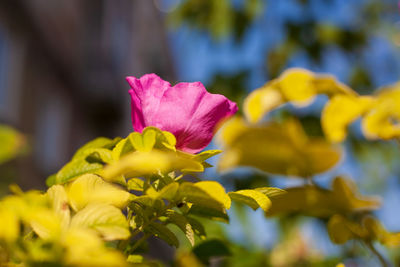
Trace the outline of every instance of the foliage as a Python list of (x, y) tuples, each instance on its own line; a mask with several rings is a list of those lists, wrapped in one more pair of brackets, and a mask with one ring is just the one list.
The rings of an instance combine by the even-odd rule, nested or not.
[[(362, 121), (362, 130), (366, 139), (395, 139), (400, 138), (396, 119), (400, 118), (397, 103), (400, 89), (395, 85), (368, 96), (361, 96), (331, 76), (317, 74), (301, 69), (291, 69), (252, 93), (244, 101), (244, 118), (236, 117), (227, 122), (217, 137), (224, 149), (217, 167), (222, 171), (243, 166), (253, 167), (270, 174), (303, 179), (304, 183), (299, 186), (282, 189), (270, 187), (244, 188), (229, 192), (218, 182), (202, 180), (197, 176), (212, 165), (205, 161), (222, 152), (218, 149), (192, 154), (176, 149), (175, 135), (154, 127), (147, 127), (141, 133), (133, 132), (125, 138), (98, 138), (88, 143), (78, 150), (67, 164), (47, 179), (48, 190), (44, 192), (34, 191), (23, 192), (16, 186), (11, 187), (13, 194), (0, 200), (0, 260), (2, 265), (17, 266), (154, 266), (159, 264), (143, 256), (144, 243), (151, 237), (159, 238), (172, 247), (180, 247), (183, 240), (193, 248), (179, 249), (174, 263), (178, 266), (201, 266), (210, 264), (214, 258), (221, 258), (228, 264), (238, 266), (246, 261), (235, 261), (236, 255), (249, 255), (249, 251), (222, 239), (207, 238), (206, 227), (210, 221), (229, 223), (230, 219), (228, 212), (232, 205), (245, 205), (255, 210), (259, 208), (266, 217), (296, 218), (302, 216), (314, 217), (324, 224), (332, 243), (343, 244), (350, 240), (359, 241), (376, 254), (384, 267), (388, 263), (373, 245), (377, 242), (387, 247), (400, 247), (400, 233), (388, 231), (372, 213), (382, 205), (380, 198), (362, 195), (353, 180), (340, 176), (334, 177), (329, 188), (318, 186), (317, 175), (332, 170), (339, 162), (344, 153), (339, 143), (347, 137), (347, 126), (359, 117)], [(309, 105), (319, 94), (325, 94), (328, 99), (320, 117), (324, 136), (310, 136), (293, 116), (279, 117), (273, 111), (291, 103), (295, 108)], [(309, 259), (297, 254), (287, 259), (285, 252), (290, 243), (301, 252), (304, 246), (302, 239), (295, 234), (273, 249), (268, 257), (253, 251), (254, 260), (251, 264), (293, 264), (293, 257), (304, 263), (326, 264), (339, 263), (338, 259), (320, 259), (311, 253)]]
[[(265, 213), (266, 217), (278, 216), (283, 217), (304, 215), (317, 218), (324, 221), (332, 243), (343, 244), (350, 240), (358, 240), (370, 248), (372, 253), (377, 254), (379, 259), (385, 267), (388, 263), (373, 246), (374, 241), (389, 247), (399, 247), (400, 233), (393, 233), (385, 229), (383, 224), (371, 213), (382, 205), (379, 198), (362, 196), (357, 192), (356, 184), (347, 178), (335, 177), (330, 188), (322, 188), (316, 182), (316, 175), (330, 170), (338, 163), (344, 152), (338, 144), (347, 138), (347, 127), (361, 117), (361, 130), (365, 138), (372, 140), (387, 140), (400, 138), (397, 121), (399, 117), (397, 102), (400, 90), (397, 84), (384, 88), (373, 94), (360, 96), (350, 88), (329, 75), (316, 74), (303, 69), (296, 68), (285, 71), (277, 78), (268, 82), (248, 95), (244, 102), (244, 114), (246, 118), (233, 118), (225, 124), (218, 137), (219, 142), (223, 145), (224, 151), (218, 165), (220, 171), (243, 166), (257, 168), (270, 174), (277, 174), (285, 177), (300, 177), (309, 180), (304, 185), (285, 189), (285, 193), (270, 197), (271, 207)], [(325, 95), (328, 99), (321, 113), (322, 137), (308, 136), (302, 126), (294, 116), (281, 117), (274, 111), (291, 105), (295, 108), (302, 108), (311, 104), (321, 94)]]
[(249, 205), (254, 209), (260, 207), (266, 211), (270, 206), (270, 201), (264, 189), (227, 193), (219, 183), (211, 181), (188, 182), (184, 177), (200, 172), (210, 166), (205, 160), (219, 153), (219, 150), (210, 150), (194, 155), (175, 150), (175, 139), (173, 135), (153, 127), (148, 127), (141, 133), (134, 132), (124, 139), (118, 138), (114, 139), (98, 138), (84, 145), (60, 171), (47, 180), (49, 188), (46, 192), (30, 191), (23, 193), (17, 188), (13, 188), (14, 194), (3, 199), (0, 204), (1, 220), (0, 224), (1, 255), (2, 263), (19, 264), (26, 266), (48, 264), (74, 266), (122, 266), (129, 265), (126, 259), (130, 262), (140, 262), (144, 259), (136, 256), (137, 250), (145, 240), (151, 236), (156, 236), (172, 246), (179, 247), (179, 239), (169, 226), (176, 225), (186, 237), (191, 245), (195, 245), (198, 239), (205, 239), (205, 232), (201, 222), (196, 218), (201, 217), (213, 220), (228, 222), (229, 218), (226, 210), (230, 208), (232, 199)]
[(0, 148), (1, 146), (0, 155), (0, 164), (4, 163), (12, 159), (18, 155), (20, 153), (24, 151), (24, 147), (26, 143), (26, 140), (24, 136), (11, 127), (4, 125), (0, 125)]

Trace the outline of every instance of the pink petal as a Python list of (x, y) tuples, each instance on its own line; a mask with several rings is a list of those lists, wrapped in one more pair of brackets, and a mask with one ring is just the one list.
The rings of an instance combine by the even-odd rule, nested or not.
[(155, 74), (148, 74), (139, 79), (132, 77), (128, 77), (127, 79), (132, 89), (130, 92), (132, 100), (132, 118), (134, 129), (141, 132), (145, 126), (154, 126), (173, 133), (177, 139), (177, 148), (186, 152), (195, 153), (200, 151), (210, 143), (215, 132), (217, 124), (222, 120), (233, 115), (237, 110), (236, 104), (225, 97), (221, 95), (208, 93), (204, 87), (200, 82), (188, 83), (180, 83), (171, 88), (169, 83), (164, 81)]

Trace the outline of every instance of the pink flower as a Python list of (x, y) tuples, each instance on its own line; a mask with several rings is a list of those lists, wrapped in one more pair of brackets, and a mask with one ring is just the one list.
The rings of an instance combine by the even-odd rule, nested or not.
[(139, 79), (132, 77), (126, 78), (131, 88), (129, 92), (131, 96), (132, 120), (134, 130), (140, 132), (147, 126), (153, 126), (163, 130), (168, 131), (174, 134), (177, 140), (177, 149), (191, 153), (196, 153), (202, 150), (210, 143), (215, 132), (217, 124), (221, 121), (233, 115), (237, 110), (236, 104), (222, 95), (208, 93), (201, 82), (187, 83), (179, 83), (171, 87), (170, 83), (163, 80), (155, 74), (146, 74)]

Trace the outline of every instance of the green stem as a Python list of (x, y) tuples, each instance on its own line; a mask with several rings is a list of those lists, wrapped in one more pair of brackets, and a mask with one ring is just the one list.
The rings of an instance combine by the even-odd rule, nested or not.
[(176, 205), (176, 203), (174, 202), (172, 202), (168, 204), (163, 211), (162, 214), (156, 216), (151, 219), (144, 224), (140, 227), (136, 228), (134, 231), (131, 235), (131, 239), (132, 239), (142, 231), (139, 229), (144, 229), (146, 227), (151, 223), (157, 220), (160, 216), (164, 215), (165, 212), (169, 209), (170, 209)]
[(134, 247), (130, 248), (130, 253), (134, 252), (145, 240), (151, 236), (151, 234), (144, 234), (140, 239), (136, 241), (136, 243), (132, 246)]
[(388, 267), (390, 266), (386, 260), (374, 246), (373, 246), (372, 242), (365, 242), (366, 245), (369, 249), (378, 259), (381, 264), (382, 267)]

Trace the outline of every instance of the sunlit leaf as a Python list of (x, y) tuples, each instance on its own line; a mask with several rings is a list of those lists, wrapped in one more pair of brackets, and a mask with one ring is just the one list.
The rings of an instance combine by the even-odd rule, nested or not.
[(285, 102), (282, 95), (273, 85), (276, 83), (272, 82), (273, 83), (268, 83), (262, 87), (250, 93), (244, 102), (244, 113), (246, 117), (250, 122), (254, 123), (260, 121), (263, 116), (270, 111), (276, 108)]
[(66, 248), (65, 258), (67, 266), (92, 267), (112, 267), (119, 266), (123, 267), (128, 265), (124, 256), (120, 253), (104, 246), (104, 242), (92, 231), (78, 228), (72, 228), (67, 233), (64, 243)]
[(223, 151), (219, 150), (208, 150), (201, 152), (195, 155), (194, 158), (196, 160), (202, 162), (216, 155), (221, 153)]
[(299, 68), (292, 68), (285, 71), (276, 79), (270, 81), (260, 88), (255, 90), (245, 99), (244, 106), (244, 114), (249, 121), (253, 123), (260, 121), (265, 114), (285, 103), (290, 102), (297, 106), (304, 106), (310, 104), (318, 94), (324, 94), (330, 97), (337, 95), (345, 95), (356, 96), (357, 94), (345, 85), (337, 81), (333, 76), (317, 74), (307, 70)]
[(146, 192), (146, 195), (156, 199), (163, 199), (170, 200), (170, 201), (174, 199), (177, 193), (179, 188), (179, 184), (175, 182), (172, 183), (167, 185), (160, 190), (159, 191), (155, 191), (151, 186)]
[(202, 181), (194, 184), (194, 186), (195, 186), (201, 189), (208, 194), (214, 199), (223, 204), (223, 206), (227, 209), (229, 209), (231, 205), (231, 201), (228, 195), (227, 195), (223, 186), (217, 182), (213, 181)]
[(57, 239), (60, 235), (63, 229), (63, 223), (62, 218), (56, 215), (52, 210), (44, 208), (35, 208), (37, 209), (26, 210), (27, 214), (26, 219), (29, 223), (33, 230), (40, 238), (45, 239)]
[(271, 208), (265, 213), (269, 216), (272, 216), (290, 214), (300, 214), (325, 218), (330, 217), (336, 214), (348, 214), (356, 212), (371, 211), (380, 207), (380, 200), (375, 197), (370, 197), (360, 196), (356, 189), (354, 184), (349, 181), (342, 178), (336, 178), (332, 184), (332, 190), (327, 190), (312, 186), (297, 187), (285, 189), (286, 193), (271, 198), (272, 204)]
[(362, 121), (362, 128), (364, 133), (367, 138), (372, 139), (391, 139), (396, 137), (400, 137), (400, 127), (399, 123), (400, 119), (400, 108), (399, 104), (400, 100), (400, 83), (396, 83), (393, 87), (386, 88), (378, 92), (376, 99), (373, 106), (368, 113), (367, 113)]
[(269, 208), (271, 206), (271, 202), (269, 198), (264, 194), (258, 191), (254, 190), (241, 190), (234, 192), (230, 192), (228, 193), (230, 197), (232, 200), (240, 202), (249, 206), (254, 210), (258, 209), (259, 207), (265, 211), (266, 212)]
[(143, 191), (144, 187), (144, 181), (138, 178), (131, 178), (127, 183), (127, 189), (130, 190), (139, 191)]
[(222, 135), (230, 134), (232, 137), (225, 141), (225, 151), (222, 155), (218, 164), (219, 170), (226, 170), (236, 167), (245, 166), (254, 167), (273, 174), (291, 175), (303, 177), (309, 177), (316, 174), (324, 172), (335, 166), (341, 157), (341, 149), (320, 138), (313, 137), (308, 138), (299, 124), (293, 120), (289, 120), (281, 124), (275, 123), (271, 123), (261, 126), (250, 126), (242, 122), (241, 130), (237, 131), (238, 125), (233, 128), (234, 133), (224, 133), (233, 129), (229, 127), (222, 129)]
[[(228, 218), (226, 214), (225, 208), (228, 204), (226, 197), (228, 197), (225, 192), (223, 188), (216, 189), (216, 188), (210, 190), (210, 195), (207, 190), (200, 187), (206, 187), (207, 184), (203, 184), (200, 186), (196, 186), (196, 184), (188, 183), (181, 183), (179, 190), (179, 194), (184, 202), (188, 202), (193, 204), (190, 209), (190, 213), (209, 218), (226, 222)], [(223, 193), (223, 197), (214, 195), (218, 192)], [(214, 184), (210, 185), (212, 186), (219, 187)]]
[(194, 160), (181, 157), (179, 157), (173, 152), (166, 152), (158, 150), (153, 150), (149, 152), (139, 152), (139, 151), (131, 153), (125, 156), (118, 162), (106, 166), (101, 175), (107, 180), (113, 180), (113, 178), (125, 175), (128, 177), (137, 177), (154, 174), (161, 172), (167, 173), (173, 170), (181, 170), (204, 171), (202, 164)]
[(372, 98), (367, 96), (363, 97), (358, 97), (346, 95), (337, 95), (330, 100), (325, 107), (322, 113), (321, 120), (322, 127), (327, 138), (334, 142), (340, 142), (344, 140), (347, 135), (347, 127), (364, 113), (366, 112), (373, 102)]
[(0, 202), (0, 219), (1, 217), (0, 224), (0, 240), (8, 242), (14, 242), (18, 237), (20, 233), (20, 226), (19, 219), (16, 213), (14, 212), (10, 209), (5, 209)]
[(257, 191), (258, 191), (264, 194), (268, 197), (270, 198), (273, 197), (286, 193), (286, 191), (282, 189), (274, 187), (262, 187), (258, 188), (253, 189)]
[(100, 233), (105, 240), (118, 240), (127, 239), (130, 235), (128, 228), (128, 223), (125, 217), (119, 209), (111, 205), (107, 204), (90, 204), (82, 209), (72, 218), (71, 223), (71, 228), (90, 228), (94, 229)]
[(97, 175), (90, 174), (86, 174), (81, 176), (74, 181), (68, 186), (67, 190), (69, 201), (72, 207), (75, 211), (79, 210), (83, 208), (87, 205), (93, 203), (99, 203), (110, 204), (120, 208), (126, 206), (131, 195), (126, 191), (116, 186), (105, 181)]
[(47, 195), (49, 198), (52, 204), (54, 211), (61, 220), (61, 225), (63, 229), (65, 229), (69, 226), (70, 220), (70, 213), (69, 202), (67, 194), (64, 187), (60, 185), (54, 185), (47, 190)]
[(122, 139), (120, 138), (111, 139), (103, 137), (99, 137), (87, 143), (83, 146), (77, 150), (72, 159), (72, 160), (76, 159), (81, 158), (87, 154), (86, 150), (90, 149), (103, 148), (111, 149), (112, 148)]
[(206, 206), (210, 206), (218, 208), (224, 207), (223, 203), (215, 199), (202, 189), (198, 187), (191, 183), (183, 183), (180, 185), (179, 192), (180, 196), (185, 200), (192, 203)]
[(103, 167), (103, 165), (99, 163), (90, 163), (85, 160), (86, 159), (80, 158), (78, 158), (73, 160), (68, 163), (57, 173), (55, 178), (56, 184), (63, 184), (81, 175), (88, 173), (95, 173), (100, 171)]

